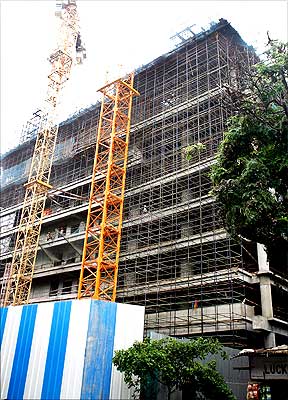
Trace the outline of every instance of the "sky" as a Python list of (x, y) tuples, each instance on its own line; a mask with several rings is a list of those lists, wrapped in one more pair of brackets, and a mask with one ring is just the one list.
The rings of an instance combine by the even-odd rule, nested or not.
[[(63, 120), (78, 110), (95, 103), (99, 97), (98, 89), (105, 84), (108, 75), (109, 82), (175, 48), (175, 42), (170, 39), (173, 35), (188, 26), (195, 25), (193, 29), (197, 32), (222, 18), (227, 19), (247, 43), (255, 48), (258, 53), (263, 53), (267, 40), (267, 30), (272, 39), (288, 40), (288, 0), (282, 0), (245, 0), (240, 1), (176, 0), (113, 0), (78, 0), (78, 9), (80, 17), (81, 35), (87, 50), (87, 58), (82, 65), (74, 66), (70, 79), (64, 92), (61, 104), (60, 119)], [(56, 44), (57, 20), (54, 14), (56, 1), (52, 0), (0, 0), (1, 22), (1, 154), (18, 145), (22, 127), (32, 116), (33, 112), (40, 108), (45, 98), (48, 80), (49, 66), (48, 58)]]

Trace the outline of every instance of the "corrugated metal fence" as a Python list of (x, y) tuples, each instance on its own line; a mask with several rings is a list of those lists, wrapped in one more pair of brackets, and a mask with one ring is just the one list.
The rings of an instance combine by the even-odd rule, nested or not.
[(142, 340), (144, 324), (144, 307), (91, 300), (74, 300), (62, 302), (48, 303), (4, 308), (0, 309), (1, 315), (0, 345), (1, 349), (1, 399), (42, 399), (51, 400), (68, 399), (102, 400), (111, 399), (130, 399), (132, 394), (125, 384), (122, 376), (112, 364), (113, 350), (129, 348), (136, 340)]

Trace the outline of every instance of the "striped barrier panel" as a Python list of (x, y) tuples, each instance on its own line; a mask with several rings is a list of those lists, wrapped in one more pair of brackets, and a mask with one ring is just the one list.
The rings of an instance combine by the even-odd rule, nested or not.
[(88, 299), (46, 303), (4, 308), (0, 309), (1, 315), (0, 337), (1, 357), (1, 399), (37, 399), (54, 400), (65, 399), (69, 400), (78, 399), (88, 400), (125, 399), (130, 399), (132, 394), (125, 384), (122, 376), (112, 364), (112, 358), (115, 350), (129, 348), (136, 340), (141, 341), (143, 337), (144, 321), (144, 307), (125, 304), (112, 303)]

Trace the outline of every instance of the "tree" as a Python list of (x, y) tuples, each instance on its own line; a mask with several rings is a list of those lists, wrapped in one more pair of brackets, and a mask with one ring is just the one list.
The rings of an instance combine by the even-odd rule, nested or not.
[(180, 341), (173, 338), (168, 338), (157, 340), (152, 340), (146, 337), (143, 342), (135, 342), (133, 346), (126, 350), (122, 350), (116, 351), (113, 361), (119, 371), (124, 373), (124, 379), (130, 388), (134, 388), (138, 394), (141, 386), (141, 390), (147, 389), (150, 383), (154, 381), (161, 383), (167, 387), (168, 395), (168, 400), (176, 389), (181, 389), (189, 385), (193, 394), (192, 398), (196, 400), (204, 398), (207, 400), (219, 399), (224, 400), (236, 399), (226, 384), (223, 378), (216, 369), (216, 363), (214, 360), (204, 363), (204, 359), (210, 354), (214, 355), (220, 353), (223, 358), (225, 358), (225, 354), (219, 341), (208, 338), (200, 338), (189, 341)]
[(236, 114), (228, 121), (228, 129), (220, 146), (217, 154), (216, 163), (212, 169), (211, 178), (214, 187), (212, 193), (216, 198), (220, 208), (220, 214), (227, 230), (235, 237), (239, 235), (247, 239), (264, 244), (269, 258), (274, 254), (280, 251), (287, 253), (288, 247), (288, 86), (287, 79), (288, 65), (287, 44), (269, 40), (268, 48), (265, 60), (259, 62), (247, 72), (244, 78), (246, 90), (229, 90), (230, 97)]

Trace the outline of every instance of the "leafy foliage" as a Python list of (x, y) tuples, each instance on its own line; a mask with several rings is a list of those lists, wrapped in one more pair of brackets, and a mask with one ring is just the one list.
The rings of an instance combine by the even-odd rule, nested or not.
[(214, 187), (212, 192), (218, 202), (222, 218), (228, 231), (234, 236), (240, 235), (250, 240), (264, 244), (269, 257), (280, 249), (288, 249), (288, 86), (287, 82), (288, 62), (287, 45), (276, 41), (270, 41), (265, 61), (261, 61), (253, 67), (246, 79), (248, 90), (240, 92), (235, 90), (230, 93), (237, 114), (230, 119), (227, 131), (219, 148), (217, 156), (217, 163), (213, 166), (211, 176)]
[(200, 142), (197, 143), (193, 144), (186, 147), (185, 151), (187, 160), (191, 160), (192, 156), (196, 153), (199, 153), (207, 147), (202, 143)]
[(116, 351), (113, 361), (119, 371), (124, 373), (124, 378), (129, 387), (135, 388), (138, 394), (140, 389), (147, 389), (151, 381), (155, 380), (166, 386), (168, 390), (168, 399), (175, 390), (182, 389), (189, 384), (189, 386), (193, 392), (193, 399), (204, 398), (199, 396), (204, 395), (205, 399), (210, 400), (217, 399), (226, 400), (235, 398), (223, 379), (216, 369), (216, 363), (214, 360), (204, 364), (204, 360), (208, 354), (220, 354), (225, 359), (225, 352), (223, 352), (221, 344), (216, 340), (208, 338), (200, 338), (189, 341), (181, 341), (171, 338), (156, 340), (145, 338), (143, 342), (135, 342), (133, 346), (126, 350), (122, 350)]

